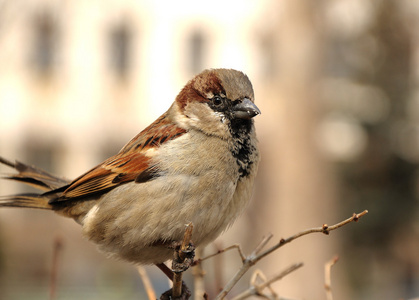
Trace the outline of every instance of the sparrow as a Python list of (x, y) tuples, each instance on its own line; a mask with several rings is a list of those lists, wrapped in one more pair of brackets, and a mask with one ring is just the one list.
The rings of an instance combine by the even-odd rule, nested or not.
[(192, 238), (194, 246), (204, 246), (219, 236), (243, 211), (251, 197), (260, 158), (253, 118), (261, 113), (254, 103), (254, 92), (249, 78), (242, 72), (230, 69), (207, 69), (187, 83), (177, 96), (174, 102), (166, 112), (132, 139), (116, 154), (74, 180), (70, 181), (54, 176), (43, 170), (18, 162), (14, 163), (0, 157), (0, 162), (16, 169), (18, 173), (3, 178), (19, 181), (34, 186), (43, 193), (28, 193), (0, 197), (0, 207), (18, 207), (51, 210), (60, 215), (71, 218), (81, 225), (83, 235), (98, 246), (100, 250), (111, 256), (137, 264), (155, 264), (161, 268), (162, 264), (173, 256), (172, 244), (182, 240), (187, 222), (192, 222), (194, 228)]

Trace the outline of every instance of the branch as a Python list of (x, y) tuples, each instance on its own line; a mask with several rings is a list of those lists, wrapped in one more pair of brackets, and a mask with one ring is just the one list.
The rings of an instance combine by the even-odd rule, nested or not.
[(268, 299), (272, 298), (277, 300), (277, 296), (273, 293), (273, 297), (270, 297), (264, 294), (263, 291), (266, 288), (270, 288), (270, 285), (276, 281), (280, 280), (281, 279), (287, 275), (303, 266), (303, 263), (300, 263), (292, 265), (280, 273), (268, 280), (258, 285), (254, 284), (252, 284), (250, 288), (242, 293), (233, 298), (232, 300), (241, 300), (249, 297), (253, 295), (262, 296), (263, 296)]
[[(186, 254), (184, 254), (188, 251), (191, 240), (193, 227), (193, 224), (190, 222), (186, 227), (184, 237), (181, 245), (178, 251), (174, 252), (177, 257), (176, 256), (174, 261), (176, 261), (180, 263), (184, 262), (186, 258)], [(174, 272), (173, 281), (172, 297), (175, 299), (181, 296), (182, 292), (182, 276), (183, 272)]]
[[(201, 299), (206, 297), (204, 281), (204, 277), (205, 273), (203, 269), (202, 264), (197, 264), (193, 269), (192, 267), (192, 272), (194, 280), (194, 299)], [(203, 249), (199, 247), (196, 250), (196, 255), (200, 257), (202, 256), (202, 253)]]
[(56, 237), (54, 241), (53, 256), (51, 271), (50, 282), (50, 298), (48, 299), (52, 300), (56, 299), (56, 289), (58, 273), (59, 265), (59, 259), (62, 252), (63, 244), (61, 237)]
[(238, 252), (243, 262), (246, 259), (240, 247), (237, 243), (226, 248), (219, 250), (218, 251), (203, 258), (200, 258), (194, 261), (194, 265), (200, 264), (203, 261), (216, 256), (229, 250), (236, 249), (237, 249)]
[(143, 266), (138, 266), (137, 269), (138, 272), (142, 281), (147, 294), (149, 300), (153, 300), (157, 299), (154, 289), (152, 285), (149, 277), (146, 271)]
[(286, 239), (281, 239), (279, 243), (275, 245), (259, 255), (258, 260), (268, 255), (279, 248), (292, 241), (302, 236), (312, 233), (322, 233), (327, 235), (332, 231), (337, 229), (352, 222), (356, 222), (362, 217), (368, 213), (368, 212), (369, 211), (365, 210), (364, 211), (358, 214), (354, 214), (349, 218), (341, 222), (331, 226), (326, 225), (328, 224), (323, 224), (323, 226), (309, 229), (305, 230), (290, 237)]
[(331, 286), (331, 269), (334, 264), (338, 261), (339, 257), (337, 256), (336, 256), (333, 258), (325, 264), (325, 288), (326, 292), (327, 300), (333, 300), (333, 298)]
[(216, 300), (224, 299), (224, 298), (238, 281), (248, 270), (251, 267), (255, 264), (260, 260), (281, 247), (285, 245), (298, 238), (311, 233), (319, 233), (328, 234), (332, 231), (352, 222), (356, 222), (369, 211), (365, 210), (358, 214), (354, 214), (349, 218), (341, 222), (331, 226), (324, 224), (320, 227), (313, 228), (302, 231), (286, 239), (282, 239), (276, 244), (270, 248), (261, 253), (259, 253), (267, 243), (269, 241), (270, 237), (265, 238), (255, 249), (243, 262), (242, 266), (219, 294), (217, 295)]

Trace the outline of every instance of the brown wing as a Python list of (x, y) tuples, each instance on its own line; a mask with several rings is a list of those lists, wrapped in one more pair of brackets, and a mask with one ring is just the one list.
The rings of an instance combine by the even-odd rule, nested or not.
[(185, 130), (176, 126), (168, 120), (165, 114), (158, 119), (135, 137), (117, 154), (104, 161), (104, 162), (83, 175), (74, 180), (63, 192), (59, 197), (53, 199), (48, 203), (54, 203), (66, 201), (74, 199), (82, 199), (97, 194), (101, 194), (122, 184), (133, 181), (139, 183), (148, 181), (158, 176), (158, 171), (155, 166), (151, 164), (151, 155), (147, 155), (147, 151), (153, 148), (157, 149), (161, 145), (170, 141), (184, 134)]

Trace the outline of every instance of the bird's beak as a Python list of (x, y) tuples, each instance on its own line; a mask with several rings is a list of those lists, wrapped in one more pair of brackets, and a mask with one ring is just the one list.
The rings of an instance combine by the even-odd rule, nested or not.
[(244, 98), (244, 100), (233, 107), (233, 113), (235, 118), (244, 119), (250, 119), (261, 113), (257, 106), (251, 101), (247, 98)]

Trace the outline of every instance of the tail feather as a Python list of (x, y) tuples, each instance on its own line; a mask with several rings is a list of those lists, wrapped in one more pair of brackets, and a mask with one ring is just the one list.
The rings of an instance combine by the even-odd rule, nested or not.
[(44, 209), (51, 210), (52, 206), (48, 203), (49, 199), (44, 196), (36, 194), (17, 194), (19, 195), (4, 196), (0, 197), (0, 207), (20, 207), (31, 208)]
[(44, 191), (48, 191), (56, 189), (68, 184), (70, 181), (53, 175), (39, 168), (27, 165), (17, 161), (14, 163), (5, 159), (0, 156), (0, 162), (13, 168), (20, 173), (2, 177), (5, 179), (19, 181)]
[[(18, 162), (17, 160), (15, 163), (0, 157), (0, 162), (14, 169), (19, 173), (3, 177), (5, 179), (17, 181), (30, 185), (40, 190), (48, 192), (57, 190), (62, 187), (66, 186), (70, 181), (50, 174), (44, 170)], [(48, 203), (51, 198), (51, 194), (48, 197), (47, 193), (42, 194), (30, 193), (25, 194), (21, 194), (6, 196), (0, 196), (0, 207), (19, 207), (43, 209), (51, 210), (53, 206)]]

